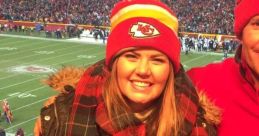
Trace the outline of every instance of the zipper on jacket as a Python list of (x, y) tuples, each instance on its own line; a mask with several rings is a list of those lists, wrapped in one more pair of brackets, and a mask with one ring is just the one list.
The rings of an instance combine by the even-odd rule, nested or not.
[[(54, 111), (55, 115), (57, 122), (56, 120), (57, 124), (57, 128), (60, 128), (59, 127), (59, 121), (56, 107), (56, 103), (54, 101), (53, 105), (54, 103)], [(57, 136), (58, 130), (59, 129), (57, 129), (55, 133), (55, 136)]]

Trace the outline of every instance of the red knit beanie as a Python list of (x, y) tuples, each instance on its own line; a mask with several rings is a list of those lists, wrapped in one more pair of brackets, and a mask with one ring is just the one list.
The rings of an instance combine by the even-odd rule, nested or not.
[(237, 38), (241, 39), (242, 37), (242, 32), (244, 28), (253, 16), (259, 15), (259, 0), (237, 0), (237, 1), (234, 13), (235, 14), (234, 27), (234, 31), (237, 37)]
[(177, 72), (180, 67), (180, 43), (178, 39), (178, 21), (175, 15), (171, 9), (164, 4), (158, 0), (124, 0), (116, 4), (111, 14), (111, 32), (108, 38), (106, 52), (106, 65), (110, 66), (114, 57), (123, 49), (131, 47), (150, 47), (159, 51), (160, 51), (169, 57), (174, 67), (174, 71)]

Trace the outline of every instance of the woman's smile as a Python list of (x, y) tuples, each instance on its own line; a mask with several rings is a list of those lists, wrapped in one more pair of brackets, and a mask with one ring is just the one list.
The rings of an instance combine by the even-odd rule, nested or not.
[(131, 80), (132, 86), (132, 87), (138, 90), (141, 90), (142, 91), (147, 89), (151, 87), (152, 85), (152, 83), (144, 81), (139, 81), (133, 80), (132, 82)]

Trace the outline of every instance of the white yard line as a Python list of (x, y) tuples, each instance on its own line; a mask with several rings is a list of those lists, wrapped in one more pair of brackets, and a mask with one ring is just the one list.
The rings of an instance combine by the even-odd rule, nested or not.
[(31, 121), (34, 121), (38, 116), (35, 117), (20, 123), (7, 128), (7, 129), (4, 130), (9, 130), (13, 128), (21, 125), (27, 123)]
[[(21, 93), (26, 93), (24, 94), (29, 93), (40, 90), (47, 87), (48, 86), (42, 86), (37, 88), (27, 91)], [(8, 99), (6, 100), (13, 98), (13, 97), (17, 97), (17, 95), (12, 95), (14, 96), (10, 96), (5, 98), (1, 100), (0, 101), (3, 101), (4, 99)]]
[(16, 74), (12, 74), (12, 75), (0, 78), (0, 80), (1, 80), (13, 77), (23, 74), (25, 73), (18, 73)]
[[(9, 60), (10, 61), (18, 60), (31, 57), (39, 55), (41, 55), (43, 54), (35, 53), (34, 52), (30, 55), (28, 55), (21, 57)], [(67, 48), (60, 48), (56, 50), (50, 50), (56, 52), (57, 51), (64, 50), (75, 47), (76, 46), (64, 46)], [(37, 51), (41, 48), (35, 48), (37, 49), (35, 49), (33, 50)], [(43, 46), (44, 48), (49, 46)], [(53, 44), (53, 46), (55, 45), (57, 44)], [(28, 51), (27, 49), (26, 52)], [(8, 64), (8, 61), (7, 62)]]
[[(56, 39), (48, 38), (38, 37), (26, 36), (18, 35), (4, 34), (0, 34), (0, 36), (7, 37), (23, 38), (28, 39), (35, 39), (39, 40), (52, 41), (62, 42), (73, 43), (86, 43), (88, 42), (83, 42), (79, 40), (77, 41), (72, 40), (60, 39)], [(94, 43), (89, 42), (89, 44), (93, 44), (102, 45), (104, 44)]]
[(208, 56), (209, 55), (203, 55), (189, 60), (187, 61), (181, 62), (184, 64), (189, 63), (201, 58)]
[(31, 78), (33, 79), (25, 80), (25, 81), (14, 84), (0, 88), (0, 93), (2, 89), (4, 89), (18, 85), (28, 82), (38, 79), (40, 78)]
[[(57, 55), (53, 57), (48, 58), (44, 58), (39, 61), (43, 61), (52, 59), (63, 56), (70, 54), (77, 53), (75, 52), (71, 52), (69, 53), (64, 54), (60, 55)], [(13, 75), (12, 75), (0, 78), (0, 80), (6, 79), (12, 77), (14, 77), (21, 74), (15, 74)], [(34, 61), (33, 61), (25, 63), (20, 64), (18, 65), (23, 65), (30, 64), (34, 62), (36, 62), (40, 60), (36, 60)], [(96, 48), (91, 48), (88, 50), (86, 50), (86, 52), (90, 51)], [(55, 64), (49, 65), (51, 66), (56, 65), (61, 63), (57, 63)], [(76, 52), (80, 52), (83, 50), (79, 50)], [(64, 61), (62, 63), (66, 62), (68, 61)], [(0, 70), (4, 70), (2, 69), (0, 69)], [(96, 54), (91, 54), (94, 55)]]
[[(18, 85), (31, 81), (42, 78), (40, 77), (36, 77), (38, 78), (33, 78), (19, 83), (15, 84), (14, 84), (0, 88), (0, 92), (3, 91), (4, 91), (4, 89)], [(95, 60), (95, 61), (84, 64), (85, 65), (89, 65), (93, 63), (94, 63), (100, 59), (102, 58), (97, 57)], [(73, 59), (62, 62), (62, 63), (72, 61), (79, 59), (80, 58), (75, 58), (77, 59)], [(91, 55), (96, 55), (104, 53), (105, 52), (98, 52), (100, 53), (93, 54)], [(56, 65), (60, 65), (60, 61), (59, 63), (53, 64), (52, 65), (52, 66)]]
[(47, 38), (39, 37), (27, 36), (19, 35), (5, 34), (0, 34), (0, 36), (7, 37), (19, 38), (28, 39), (44, 40), (47, 41), (64, 41), (61, 39), (57, 39)]
[[(0, 78), (0, 80), (1, 80), (13, 77), (23, 74), (25, 73), (17, 73), (15, 74), (14, 74)], [(2, 71), (3, 71), (3, 70), (2, 69)]]
[[(74, 61), (82, 58), (74, 58), (76, 59), (71, 59), (65, 62), (69, 62)], [(94, 55), (98, 55), (106, 53), (104, 52), (99, 52), (96, 54), (91, 54)], [(99, 58), (100, 57), (97, 57), (97, 60), (95, 59), (97, 62)], [(54, 64), (56, 65), (60, 65), (60, 63), (58, 64)], [(89, 63), (86, 64), (83, 65), (89, 65)], [(90, 63), (91, 65), (92, 63), (93, 62)]]
[(45, 98), (35, 102), (22, 106), (11, 111), (13, 112), (17, 111), (21, 109), (25, 108), (38, 103), (46, 100), (50, 98), (51, 97)]
[[(32, 49), (32, 51), (37, 49), (38, 50), (39, 49), (46, 48), (49, 46), (43, 46), (41, 47), (33, 48), (19, 51), (11, 53), (0, 55), (0, 57), (11, 55), (24, 52), (31, 51)], [(33, 45), (37, 46), (39, 44), (44, 43), (44, 41), (42, 42), (38, 42), (34, 44), (30, 44), (32, 45), (35, 46)], [(29, 43), (28, 46), (30, 46)], [(55, 43), (54, 45), (56, 45)], [(23, 47), (24, 47), (24, 46), (23, 45)]]
[[(22, 39), (22, 40), (15, 41), (11, 41), (7, 42), (2, 39), (1, 38), (1, 43), (5, 43), (5, 45), (9, 45), (18, 43), (22, 42), (26, 42), (27, 40)], [(11, 38), (7, 39), (10, 40), (10, 39)]]

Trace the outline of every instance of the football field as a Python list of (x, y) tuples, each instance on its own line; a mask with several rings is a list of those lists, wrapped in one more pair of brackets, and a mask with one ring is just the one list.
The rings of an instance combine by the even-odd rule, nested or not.
[[(15, 133), (18, 128), (23, 128), (26, 136), (32, 136), (35, 120), (38, 116), (44, 101), (45, 101), (51, 96), (56, 94), (56, 92), (51, 90), (49, 87), (41, 83), (41, 80), (45, 78), (50, 74), (54, 72), (58, 69), (64, 66), (87, 66), (105, 57), (105, 46), (101, 44), (91, 44), (75, 42), (69, 42), (65, 40), (57, 40), (41, 38), (34, 39), (30, 37), (24, 38), (19, 37), (1, 36), (0, 34), (0, 101), (7, 99), (13, 113), (14, 119), (9, 125), (1, 115), (0, 120), (0, 127), (4, 128), (9, 133)], [(209, 53), (191, 53), (187, 55), (182, 54), (181, 59), (186, 70), (192, 67), (204, 65), (208, 63), (222, 60), (223, 54)]]

